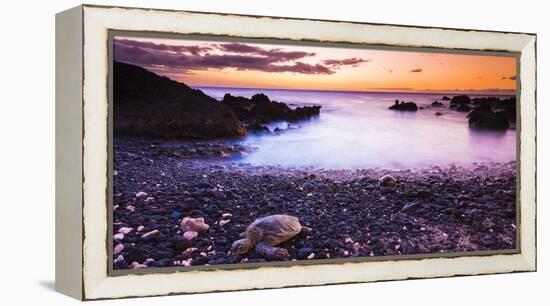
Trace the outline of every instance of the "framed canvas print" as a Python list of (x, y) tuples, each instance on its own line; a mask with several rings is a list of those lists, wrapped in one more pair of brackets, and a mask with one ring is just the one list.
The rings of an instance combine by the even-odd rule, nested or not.
[(532, 34), (207, 13), (83, 5), (56, 15), (56, 290), (82, 300), (269, 288), (516, 272), (536, 270), (536, 36)]

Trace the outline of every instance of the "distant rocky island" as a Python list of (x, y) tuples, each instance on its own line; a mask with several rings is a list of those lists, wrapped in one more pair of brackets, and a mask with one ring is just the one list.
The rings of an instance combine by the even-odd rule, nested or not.
[[(458, 95), (451, 98), (446, 96), (442, 97), (441, 101), (449, 101), (449, 108), (461, 112), (467, 112), (468, 123), (470, 128), (482, 130), (506, 130), (515, 124), (516, 120), (516, 97), (502, 98), (496, 97), (481, 97), (471, 98), (466, 95)], [(391, 110), (404, 111), (416, 111), (424, 108), (419, 106), (415, 103), (396, 100), (393, 105), (387, 107)], [(431, 102), (431, 107), (440, 108), (444, 106), (443, 102), (437, 101)], [(441, 116), (442, 112), (436, 112), (435, 116)]]
[(249, 99), (244, 97), (237, 97), (227, 93), (223, 98), (222, 103), (232, 109), (240, 120), (244, 123), (247, 130), (267, 130), (266, 124), (275, 121), (287, 121), (291, 122), (308, 119), (314, 116), (318, 116), (320, 112), (321, 106), (309, 106), (299, 107), (292, 109), (286, 104), (282, 102), (272, 101), (264, 94), (260, 93), (253, 96)]
[(221, 102), (209, 96), (200, 90), (191, 88), (185, 84), (156, 74), (138, 66), (114, 61), (113, 73), (114, 85), (113, 89), (114, 97), (114, 132), (118, 135), (189, 139), (207, 139), (224, 138), (244, 136), (250, 130), (266, 130), (266, 124), (278, 120), (293, 121), (304, 120), (319, 115), (321, 106), (306, 106), (293, 109), (283, 102), (272, 101), (265, 95), (260, 93), (253, 96), (249, 99), (244, 97), (237, 97), (227, 94)]

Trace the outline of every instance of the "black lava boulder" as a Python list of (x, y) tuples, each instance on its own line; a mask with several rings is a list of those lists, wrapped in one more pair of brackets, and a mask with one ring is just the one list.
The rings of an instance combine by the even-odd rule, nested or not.
[(494, 112), (488, 104), (483, 104), (475, 109), (471, 111), (468, 115), (468, 122), (470, 128), (485, 130), (505, 130), (509, 128), (509, 124), (507, 114), (500, 112)]
[(395, 101), (394, 105), (393, 105), (388, 108), (392, 110), (407, 111), (416, 111), (418, 110), (418, 106), (413, 102), (407, 102), (395, 100)]
[(243, 124), (232, 109), (197, 89), (193, 89), (184, 84), (156, 74), (139, 66), (115, 61), (113, 68), (114, 120), (114, 133), (118, 135), (124, 135), (147, 136), (169, 138), (191, 138), (206, 139), (241, 136), (245, 135), (246, 130)]
[(470, 104), (471, 102), (471, 100), (469, 96), (465, 95), (460, 95), (456, 96), (453, 96), (453, 97), (450, 102), (451, 105)]
[(264, 94), (261, 93), (253, 95), (250, 99), (243, 97), (233, 96), (230, 94), (226, 94), (221, 103), (231, 108), (237, 115), (239, 119), (243, 121), (249, 130), (266, 130), (263, 124), (279, 120), (294, 121), (305, 120), (320, 114), (321, 106), (304, 106), (293, 109), (283, 102), (272, 101)]

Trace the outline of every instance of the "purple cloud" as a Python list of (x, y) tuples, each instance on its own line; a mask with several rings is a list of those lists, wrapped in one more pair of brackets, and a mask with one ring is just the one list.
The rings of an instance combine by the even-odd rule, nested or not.
[(306, 57), (314, 56), (316, 53), (311, 53), (299, 51), (283, 51), (279, 48), (275, 49), (264, 49), (260, 47), (239, 43), (227, 43), (218, 45), (218, 48), (223, 51), (234, 53), (252, 54), (271, 57), (280, 61), (287, 61), (300, 59)]
[(410, 70), (411, 73), (419, 73), (423, 71), (423, 69), (421, 68), (418, 68)]
[(225, 44), (221, 44), (217, 47), (221, 50), (238, 53), (258, 53), (263, 51), (264, 50), (258, 47), (244, 44), (240, 43), (227, 43)]
[(301, 62), (296, 62), (290, 65), (270, 65), (266, 68), (268, 72), (290, 72), (306, 74), (332, 74), (336, 72), (320, 64), (313, 65)]
[(516, 80), (517, 78), (515, 75), (514, 76), (510, 76), (508, 77), (504, 76), (500, 79), (504, 80), (508, 79), (509, 80)]
[(193, 55), (199, 55), (199, 54), (213, 49), (209, 47), (190, 46), (172, 45), (160, 44), (149, 42), (144, 42), (132, 40), (124, 39), (115, 39), (115, 45), (123, 45), (129, 47), (135, 47), (145, 49), (155, 50), (160, 51), (168, 51), (184, 53), (189, 53)]
[(352, 58), (340, 60), (326, 60), (319, 63), (307, 63), (300, 60), (315, 55), (315, 53), (298, 51), (286, 51), (280, 48), (268, 49), (253, 45), (238, 43), (211, 44), (210, 46), (192, 46), (170, 45), (157, 43), (136, 41), (128, 39), (114, 39), (114, 60), (129, 63), (141, 66), (158, 73), (166, 75), (188, 74), (198, 70), (215, 69), (219, 70), (231, 68), (237, 70), (250, 70), (266, 72), (287, 72), (303, 74), (323, 74), (328, 75), (333, 74), (342, 66), (355, 66), (368, 60), (357, 58)]
[(347, 58), (349, 59), (344, 59), (338, 60), (340, 59), (333, 59), (325, 60), (322, 62), (326, 65), (335, 66), (352, 66), (354, 67), (361, 63), (369, 62), (371, 60), (367, 60), (359, 58)]

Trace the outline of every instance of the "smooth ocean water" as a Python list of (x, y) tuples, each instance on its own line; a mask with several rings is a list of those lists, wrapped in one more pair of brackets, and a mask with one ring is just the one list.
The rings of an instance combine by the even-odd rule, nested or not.
[[(466, 114), (448, 109), (449, 101), (441, 101), (442, 94), (343, 92), (258, 89), (224, 88), (199, 88), (217, 99), (221, 99), (225, 93), (248, 97), (260, 92), (264, 93), (271, 99), (289, 104), (293, 107), (307, 105), (322, 105), (321, 114), (318, 118), (302, 122), (288, 124), (284, 122), (271, 124), (270, 129), (281, 128), (286, 130), (282, 132), (249, 134), (243, 139), (244, 143), (257, 147), (257, 151), (244, 158), (242, 162), (259, 165), (308, 166), (329, 169), (388, 168), (397, 169), (427, 167), (435, 165), (446, 166), (451, 164), (466, 165), (476, 162), (506, 162), (516, 160), (516, 132), (512, 129), (502, 132), (475, 131), (468, 128)], [(426, 108), (415, 112), (400, 112), (387, 109), (396, 99), (414, 102)], [(431, 107), (431, 103), (436, 100), (443, 102), (445, 107)], [(439, 111), (444, 115), (434, 116)]]

